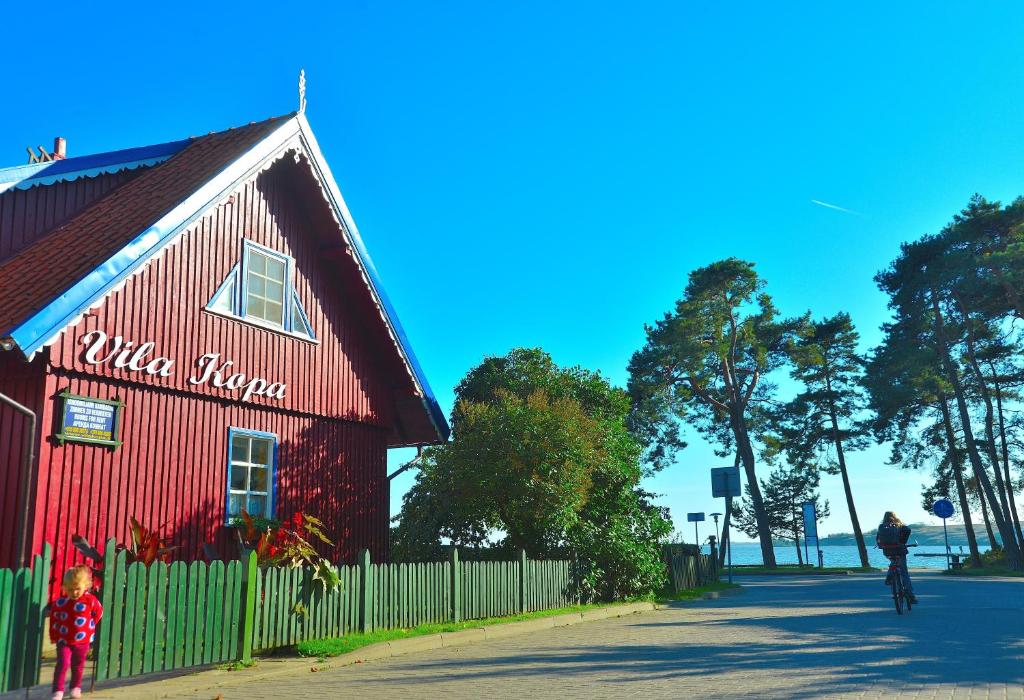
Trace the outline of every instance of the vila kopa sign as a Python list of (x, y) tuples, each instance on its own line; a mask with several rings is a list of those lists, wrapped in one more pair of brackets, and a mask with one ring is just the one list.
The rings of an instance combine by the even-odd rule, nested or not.
[[(146, 341), (140, 345), (116, 335), (112, 340), (103, 331), (95, 330), (83, 336), (82, 342), (86, 347), (84, 361), (89, 364), (104, 365), (133, 372), (140, 372), (151, 376), (170, 377), (175, 374), (175, 360), (155, 354), (155, 343)], [(263, 396), (277, 400), (285, 398), (286, 384), (269, 381), (260, 377), (248, 377), (244, 374), (233, 370), (234, 362), (230, 360), (222, 360), (220, 353), (205, 353), (194, 362), (197, 370), (188, 380), (190, 384), (199, 386), (207, 384), (238, 394), (240, 400), (244, 402), (255, 396)]]

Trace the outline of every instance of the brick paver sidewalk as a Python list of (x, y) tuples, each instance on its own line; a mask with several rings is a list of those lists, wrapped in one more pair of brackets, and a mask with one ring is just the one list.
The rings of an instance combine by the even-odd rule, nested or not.
[(920, 604), (911, 614), (897, 617), (879, 576), (745, 579), (742, 594), (645, 614), (558, 628), (506, 639), (431, 651), (313, 673), (309, 671), (203, 691), (202, 674), (162, 682), (165, 697), (267, 700), (300, 697), (415, 698), (620, 698), (877, 697), (926, 698), (975, 697), (1024, 698), (1024, 580), (949, 579), (935, 574), (915, 575)]

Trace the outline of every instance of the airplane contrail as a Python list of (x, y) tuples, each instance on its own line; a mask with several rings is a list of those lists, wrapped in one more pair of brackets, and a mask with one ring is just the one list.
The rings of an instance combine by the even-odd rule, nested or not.
[(836, 205), (815, 199), (809, 200), (814, 204), (827, 208), (859, 216), (864, 216), (859, 212), (852, 210)]

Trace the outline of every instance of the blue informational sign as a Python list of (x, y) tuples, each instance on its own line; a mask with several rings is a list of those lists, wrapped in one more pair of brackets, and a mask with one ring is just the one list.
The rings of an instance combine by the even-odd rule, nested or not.
[(738, 467), (711, 468), (713, 498), (722, 498), (739, 497), (741, 494), (741, 487), (739, 469)]
[(62, 444), (66, 441), (84, 442), (117, 447), (121, 445), (119, 438), (120, 411), (124, 404), (119, 401), (93, 398), (63, 392), (59, 395), (63, 400), (61, 415), (61, 430), (55, 436)]
[(939, 499), (933, 504), (932, 511), (935, 515), (945, 520), (953, 515), (955, 511), (952, 502), (947, 499)]
[(818, 540), (815, 505), (811, 502), (802, 504), (804, 532), (805, 542), (809, 545), (817, 545)]
[(690, 522), (703, 522), (705, 519), (705, 515), (702, 511), (697, 513), (687, 513), (687, 520)]

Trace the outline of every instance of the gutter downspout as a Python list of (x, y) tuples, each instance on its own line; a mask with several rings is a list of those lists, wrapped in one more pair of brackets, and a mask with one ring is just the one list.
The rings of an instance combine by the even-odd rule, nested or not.
[(30, 508), (30, 499), (32, 491), (32, 466), (35, 457), (34, 450), (34, 443), (37, 419), (36, 413), (0, 392), (0, 403), (4, 403), (27, 417), (30, 424), (25, 436), (25, 450), (23, 455), (21, 507), (18, 523), (18, 542), (15, 567), (22, 566), (27, 567), (31, 565), (29, 550), (28, 516)]

